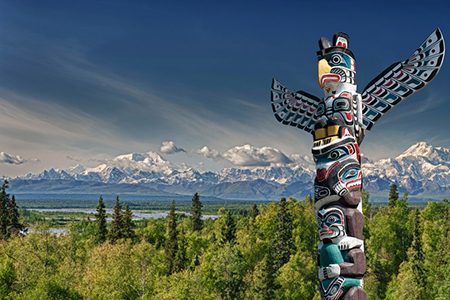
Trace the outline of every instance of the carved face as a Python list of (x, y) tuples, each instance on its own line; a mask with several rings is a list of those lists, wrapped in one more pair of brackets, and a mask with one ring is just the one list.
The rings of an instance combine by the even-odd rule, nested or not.
[(341, 197), (349, 197), (351, 193), (357, 193), (354, 198), (358, 197), (361, 190), (362, 176), (361, 167), (359, 161), (359, 149), (353, 137), (350, 136), (334, 140), (331, 144), (313, 148), (313, 155), (316, 162), (316, 177), (314, 186), (315, 190), (315, 199), (316, 203), (319, 207), (331, 202), (340, 200)]
[(339, 123), (346, 127), (350, 129), (352, 135), (354, 135), (354, 127), (356, 123), (356, 119), (355, 114), (353, 107), (353, 99), (352, 94), (345, 92), (339, 94), (328, 97), (321, 101), (317, 107), (316, 112), (316, 120), (322, 119), (329, 120), (334, 119), (338, 119), (341, 121)]
[(316, 118), (318, 119), (322, 118), (331, 119), (334, 117), (338, 118), (342, 120), (346, 127), (352, 128), (355, 123), (353, 112), (352, 103), (352, 95), (344, 91), (343, 93), (329, 97), (320, 102), (316, 110)]
[(346, 235), (345, 228), (345, 223), (344, 221), (345, 217), (343, 211), (337, 207), (330, 207), (316, 211), (316, 216), (319, 228), (320, 238), (321, 240), (328, 239), (332, 239), (337, 237), (341, 237)]
[(345, 53), (339, 52), (331, 52), (319, 57), (318, 70), (318, 76), (320, 87), (326, 90), (335, 87), (339, 84), (343, 83), (347, 83), (355, 85), (355, 60), (349, 55)]

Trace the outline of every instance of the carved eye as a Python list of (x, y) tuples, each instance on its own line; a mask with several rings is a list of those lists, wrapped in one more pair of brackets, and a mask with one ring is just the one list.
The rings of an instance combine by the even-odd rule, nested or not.
[(320, 228), (322, 225), (322, 220), (320, 218), (316, 218), (317, 223)]
[(337, 54), (336, 54), (332, 56), (330, 61), (334, 64), (337, 65), (341, 63), (342, 62), (342, 58)]
[(356, 174), (357, 176), (357, 171), (355, 170), (350, 170), (347, 175), (346, 178), (347, 179), (355, 176)]
[(327, 223), (331, 224), (336, 222), (337, 220), (334, 216), (330, 216), (327, 220)]
[(349, 110), (349, 102), (345, 99), (341, 98), (334, 100), (334, 110), (336, 111)]
[(336, 160), (343, 156), (345, 154), (338, 150), (334, 150), (330, 152), (328, 156), (328, 159), (332, 160)]

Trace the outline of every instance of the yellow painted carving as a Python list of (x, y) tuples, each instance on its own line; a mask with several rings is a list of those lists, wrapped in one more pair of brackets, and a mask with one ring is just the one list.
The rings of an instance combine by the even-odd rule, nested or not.
[(325, 128), (321, 128), (316, 130), (315, 131), (314, 133), (315, 137), (315, 141), (325, 138), (327, 135), (327, 129)]
[(333, 136), (338, 135), (339, 131), (339, 125), (332, 125), (334, 126), (329, 126), (327, 129), (327, 134), (328, 132), (327, 136), (330, 137), (328, 136)]
[(327, 60), (323, 59), (319, 61), (318, 66), (318, 77), (319, 85), (323, 90), (323, 87), (321, 83), (321, 79), (322, 75), (330, 73), (331, 69), (331, 68), (328, 63)]

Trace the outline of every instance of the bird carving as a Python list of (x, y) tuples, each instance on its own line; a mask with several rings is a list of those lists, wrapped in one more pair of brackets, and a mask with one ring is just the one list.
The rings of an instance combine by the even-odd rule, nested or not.
[(324, 90), (324, 98), (321, 99), (304, 91), (291, 92), (277, 80), (273, 78), (271, 96), (272, 109), (277, 120), (284, 124), (297, 127), (309, 132), (322, 127), (333, 118), (343, 122), (360, 144), (364, 136), (364, 131), (372, 128), (380, 118), (405, 99), (426, 86), (435, 78), (443, 63), (445, 52), (445, 43), (441, 32), (438, 27), (417, 49), (408, 59), (393, 64), (369, 83), (360, 94), (356, 92), (355, 69), (355, 57), (349, 49), (349, 35), (340, 32), (335, 34), (332, 42), (324, 37), (319, 40), (320, 49), (317, 53), (318, 63), (318, 79), (320, 87)]

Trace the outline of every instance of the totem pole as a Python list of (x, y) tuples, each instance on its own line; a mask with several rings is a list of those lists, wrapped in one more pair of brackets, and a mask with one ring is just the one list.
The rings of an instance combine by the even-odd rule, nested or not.
[(426, 86), (437, 74), (443, 62), (445, 50), (444, 40), (440, 30), (436, 29), (407, 60), (393, 64), (368, 84), (361, 94), (356, 93), (355, 70), (355, 57), (349, 49), (349, 36), (343, 33), (336, 33), (332, 42), (324, 37), (319, 40), (320, 49), (317, 53), (319, 86), (324, 90), (324, 98), (320, 99), (303, 91), (291, 92), (278, 81), (273, 79), (271, 96), (273, 112), (277, 120), (286, 125), (291, 125), (312, 133), (314, 142), (312, 152), (316, 165), (316, 176), (314, 184), (316, 217), (319, 228), (320, 243), (318, 247), (318, 287), (323, 300), (355, 300), (368, 299), (363, 287), (363, 276), (366, 270), (366, 258), (364, 254), (363, 233), (364, 218), (362, 214), (361, 196), (362, 180), (360, 149), (366, 130), (370, 130), (377, 121), (392, 108), (411, 95)]

